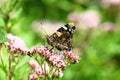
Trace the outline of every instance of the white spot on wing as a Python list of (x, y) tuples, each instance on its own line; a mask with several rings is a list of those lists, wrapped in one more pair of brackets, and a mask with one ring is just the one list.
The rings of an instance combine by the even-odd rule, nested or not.
[(63, 28), (66, 30), (67, 30), (67, 27), (64, 26)]

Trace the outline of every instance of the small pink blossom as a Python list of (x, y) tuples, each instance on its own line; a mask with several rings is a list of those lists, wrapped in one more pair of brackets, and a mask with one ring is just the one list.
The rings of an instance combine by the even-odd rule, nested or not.
[(37, 68), (41, 67), (40, 66), (37, 61), (33, 60), (30, 60), (29, 62), (30, 66), (34, 69)]
[(34, 46), (36, 47), (34, 47), (29, 50), (29, 54), (33, 54), (36, 53), (38, 47)]
[(102, 27), (105, 32), (113, 32), (115, 29), (116, 25), (114, 23), (108, 22), (106, 22), (102, 24)]
[(119, 6), (120, 4), (120, 0), (102, 0), (101, 3), (102, 6), (106, 8), (110, 7), (111, 6)]
[(68, 17), (68, 20), (73, 21), (71, 22), (77, 23), (81, 20), (80, 19), (79, 13), (72, 12), (74, 13), (70, 13)]
[(77, 14), (79, 13), (71, 13), (68, 17), (69, 20), (76, 23), (77, 25), (78, 26), (84, 29), (90, 29), (88, 28), (92, 29), (91, 28), (93, 29), (98, 27), (100, 23), (100, 14), (98, 12), (94, 11), (90, 10), (92, 11), (88, 11), (84, 12)]
[(68, 58), (69, 62), (74, 63), (78, 63), (80, 59), (79, 56), (78, 56), (73, 53), (71, 52), (73, 51), (64, 51), (63, 53), (66, 58)]
[(29, 80), (37, 80), (37, 76), (36, 73), (32, 73), (31, 75), (30, 73), (30, 77)]
[(66, 67), (66, 61), (65, 63), (63, 55), (57, 54), (53, 54), (55, 55), (51, 55), (49, 58), (49, 62), (53, 64), (51, 65), (58, 67), (56, 68), (60, 68), (64, 70)]
[(44, 75), (43, 71), (41, 67), (38, 63), (38, 62), (34, 60), (30, 60), (29, 62), (30, 66), (34, 69), (37, 75), (38, 75), (41, 79)]
[(63, 75), (62, 70), (58, 69), (59, 70), (56, 70), (54, 74), (56, 77), (60, 77), (60, 79)]
[(41, 67), (37, 68), (35, 68), (35, 71), (37, 75), (41, 78), (45, 77), (44, 76), (44, 73)]
[(43, 46), (39, 48), (37, 48), (37, 52), (41, 55), (46, 56), (44, 57), (48, 57), (54, 54), (54, 51), (52, 50), (47, 50), (49, 49)]

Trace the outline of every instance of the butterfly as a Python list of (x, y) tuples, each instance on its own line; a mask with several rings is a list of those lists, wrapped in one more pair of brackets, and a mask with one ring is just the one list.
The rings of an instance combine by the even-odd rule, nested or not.
[(48, 34), (46, 37), (47, 43), (53, 47), (50, 49), (56, 48), (61, 51), (62, 50), (66, 50), (70, 51), (73, 47), (73, 35), (75, 28), (76, 28), (74, 23), (68, 23), (64, 25), (64, 27), (59, 28), (56, 32), (49, 36)]

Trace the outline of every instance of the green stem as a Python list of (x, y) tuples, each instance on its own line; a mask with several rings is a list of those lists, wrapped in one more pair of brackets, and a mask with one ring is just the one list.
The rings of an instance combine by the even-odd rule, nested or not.
[(7, 72), (6, 67), (4, 63), (2, 58), (0, 59), (3, 66), (1, 66), (5, 72), (7, 77)]
[(11, 69), (12, 67), (11, 63), (12, 59), (12, 55), (9, 54), (9, 80), (12, 80), (12, 73)]
[(18, 2), (20, 0), (15, 0), (12, 6), (9, 10), (8, 13), (10, 13), (14, 8)]
[(10, 12), (14, 9), (17, 4), (19, 0), (15, 0), (13, 4), (11, 5), (9, 10), (7, 11), (3, 11), (3, 10), (0, 6), (0, 11), (3, 15), (4, 20), (5, 24), (5, 28), (6, 32), (9, 32), (11, 28), (11, 26), (8, 26), (10, 19), (10, 15), (9, 17)]

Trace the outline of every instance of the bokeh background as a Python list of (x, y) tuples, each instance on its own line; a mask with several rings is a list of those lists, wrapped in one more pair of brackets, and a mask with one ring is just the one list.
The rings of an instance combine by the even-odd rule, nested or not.
[[(74, 42), (73, 51), (81, 57), (81, 59), (79, 63), (68, 67), (67, 68), (64, 72), (64, 76), (60, 79), (63, 80), (120, 80), (120, 0), (0, 0), (0, 26), (2, 27), (7, 25), (8, 29), (4, 29), (6, 33), (11, 33), (18, 36), (22, 37), (26, 43), (29, 48), (36, 45), (39, 46), (43, 45), (47, 45), (45, 37), (46, 34), (51, 34), (57, 30), (60, 27), (69, 22), (74, 22), (76, 26), (76, 29), (74, 35)], [(4, 19), (8, 20), (9, 21), (4, 21)], [(3, 17), (4, 14), (6, 18)]]

